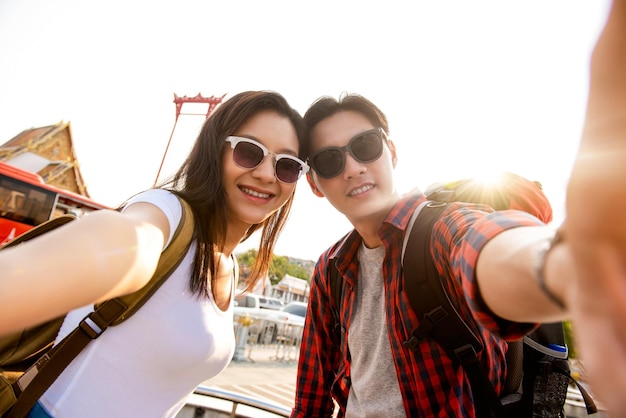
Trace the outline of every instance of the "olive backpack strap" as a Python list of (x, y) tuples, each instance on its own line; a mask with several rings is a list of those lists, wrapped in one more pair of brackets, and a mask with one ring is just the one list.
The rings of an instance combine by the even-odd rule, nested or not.
[[(183, 210), (181, 219), (170, 244), (166, 249), (161, 256), (155, 273), (147, 285), (133, 293), (112, 299), (104, 302), (96, 306), (96, 311), (101, 310), (104, 312), (115, 312), (116, 318), (108, 325), (117, 325), (132, 316), (158, 289), (178, 266), (184, 257), (188, 250), (192, 240), (194, 227), (194, 221), (191, 208), (188, 203), (181, 198), (179, 198)], [(120, 314), (116, 313), (119, 309), (123, 309)], [(108, 320), (108, 317), (103, 317), (104, 321)]]
[(52, 219), (48, 220), (25, 232), (19, 235), (3, 245), (0, 245), (0, 250), (20, 244), (38, 236), (42, 235), (58, 227), (77, 219), (76, 215), (69, 214), (65, 214)]
[(181, 262), (188, 250), (193, 238), (194, 223), (193, 216), (190, 206), (183, 199), (179, 198), (182, 208), (182, 217), (169, 246), (163, 251), (154, 274), (148, 283), (138, 291), (128, 295), (111, 299), (95, 306), (95, 310), (81, 321), (78, 327), (47, 353), (13, 385), (18, 398), (15, 404), (7, 414), (7, 418), (25, 417), (38, 400), (53, 382), (90, 341), (97, 338), (111, 325), (115, 325), (127, 319), (143, 305), (165, 281)]

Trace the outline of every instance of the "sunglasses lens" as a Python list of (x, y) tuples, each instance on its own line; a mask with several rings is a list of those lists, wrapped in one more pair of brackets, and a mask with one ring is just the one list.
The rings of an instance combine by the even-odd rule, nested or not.
[(259, 165), (264, 158), (264, 154), (262, 149), (256, 145), (248, 142), (239, 142), (235, 147), (233, 154), (233, 158), (236, 163), (237, 164), (244, 168), (253, 168)]
[(377, 160), (382, 154), (383, 146), (383, 142), (378, 130), (372, 130), (355, 137), (344, 148), (333, 147), (323, 150), (312, 157), (311, 163), (316, 172), (323, 178), (331, 178), (340, 174), (344, 168), (345, 162), (345, 151), (349, 152), (355, 160), (361, 163), (368, 163)]
[(379, 158), (382, 153), (382, 147), (383, 145), (381, 140), (377, 133), (369, 132), (371, 133), (366, 133), (356, 138), (351, 143), (350, 150), (355, 159), (363, 163), (371, 162)]
[(330, 178), (336, 176), (343, 170), (345, 158), (344, 153), (340, 148), (332, 148), (321, 152), (314, 156), (311, 162), (318, 174), (324, 178)]
[(293, 183), (297, 181), (302, 171), (302, 167), (301, 164), (294, 160), (287, 158), (281, 158), (276, 161), (275, 169), (276, 173), (276, 177), (280, 180), (286, 183)]

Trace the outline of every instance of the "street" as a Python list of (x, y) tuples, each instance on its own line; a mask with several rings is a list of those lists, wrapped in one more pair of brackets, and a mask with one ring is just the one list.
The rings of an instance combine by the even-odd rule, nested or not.
[[(281, 346), (257, 346), (247, 347), (245, 353), (245, 360), (231, 362), (229, 366), (219, 375), (213, 379), (203, 382), (207, 386), (211, 386), (279, 404), (292, 409), (294, 402), (294, 396), (297, 372), (297, 352), (293, 350), (284, 351)], [(567, 417), (584, 417), (588, 416), (584, 411), (584, 405), (578, 391), (571, 388), (566, 406)], [(592, 416), (599, 418), (607, 417), (606, 411), (602, 410)]]
[(291, 408), (293, 408), (297, 368), (297, 355), (295, 351), (284, 353), (280, 346), (253, 346), (252, 350), (246, 349), (246, 360), (232, 361), (224, 371), (214, 378), (206, 381), (203, 385), (216, 387), (226, 390), (241, 393), (252, 397), (270, 401)]

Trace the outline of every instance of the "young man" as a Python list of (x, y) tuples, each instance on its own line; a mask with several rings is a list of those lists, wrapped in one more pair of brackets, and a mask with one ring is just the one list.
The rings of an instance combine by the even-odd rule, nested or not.
[[(411, 215), (426, 198), (418, 189), (402, 197), (396, 191), (393, 174), (397, 159), (395, 144), (387, 138), (388, 122), (382, 111), (364, 97), (352, 94), (336, 99), (324, 97), (315, 102), (305, 114), (309, 132), (305, 153), (313, 170), (307, 178), (314, 194), (325, 198), (353, 224), (354, 230), (321, 255), (314, 272), (299, 364), (295, 407), (291, 417), (312, 417), (331, 416), (334, 398), (340, 408), (340, 416), (355, 417), (375, 416), (476, 417), (472, 393), (467, 377), (439, 345), (424, 339), (414, 353), (403, 344), (419, 322), (403, 290), (401, 251), (405, 231)], [(433, 227), (430, 251), (439, 271), (447, 278), (448, 292), (467, 323), (474, 323), (485, 348), (480, 357), (497, 391), (501, 391), (505, 378), (506, 339), (517, 339), (534, 329), (535, 323), (562, 319), (569, 301), (568, 282), (576, 276), (566, 246), (554, 241), (555, 230), (523, 211), (496, 212), (488, 206), (452, 203)], [(341, 336), (334, 335), (333, 302), (330, 283), (331, 258), (335, 260), (344, 288), (340, 304)]]
[[(531, 329), (533, 321), (543, 322), (571, 317), (594, 393), (608, 408), (612, 417), (626, 416), (626, 326), (626, 223), (620, 210), (626, 203), (624, 188), (626, 169), (626, 0), (614, 0), (591, 59), (590, 92), (581, 145), (567, 189), (567, 221), (559, 228), (563, 239), (554, 242), (550, 229), (519, 213), (490, 213), (486, 208), (451, 206), (434, 228), (430, 254), (458, 291), (454, 298), (465, 306), (464, 315), (477, 320), (488, 339), (493, 334), (513, 338)], [(342, 147), (316, 162), (307, 178), (314, 193), (325, 197), (354, 224), (354, 231), (323, 254), (315, 270), (300, 360), (294, 417), (330, 416), (333, 407), (330, 392), (341, 408), (340, 416), (474, 416), (472, 397), (462, 373), (450, 373), (450, 359), (435, 345), (423, 345), (417, 361), (403, 347), (399, 337), (417, 321), (402, 291), (399, 264), (400, 240), (411, 212), (425, 198), (418, 192), (402, 198), (396, 194), (391, 174), (397, 157), (393, 143), (386, 139), (387, 119), (372, 103), (360, 97), (344, 97), (340, 105), (330, 98), (319, 100), (306, 114), (310, 136), (305, 154), (310, 160), (327, 147)], [(333, 343), (328, 272), (330, 257), (336, 258), (340, 275), (346, 284), (341, 307), (342, 333), (338, 347)], [(490, 366), (492, 380), (499, 385), (503, 378), (501, 344), (489, 348), (480, 361)], [(381, 138), (382, 150), (378, 151), (376, 137), (370, 141), (350, 140), (374, 128), (383, 128), (370, 133)]]

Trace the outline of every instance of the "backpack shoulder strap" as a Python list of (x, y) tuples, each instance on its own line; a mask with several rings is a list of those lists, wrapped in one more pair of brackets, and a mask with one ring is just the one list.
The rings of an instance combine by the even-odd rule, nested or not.
[(46, 233), (58, 227), (77, 219), (76, 215), (69, 214), (65, 214), (49, 220), (48, 220), (21, 234), (11, 240), (0, 246), (0, 250), (6, 248), (22, 243)]
[[(191, 208), (187, 202), (181, 198), (179, 198), (182, 208), (182, 215), (179, 223), (170, 243), (161, 256), (158, 263), (156, 271), (148, 283), (138, 291), (106, 301), (96, 307), (96, 310), (105, 309), (104, 304), (115, 304), (125, 308), (109, 325), (117, 325), (132, 316), (158, 289), (178, 266), (181, 262), (188, 250), (192, 240), (194, 227), (194, 220)], [(118, 310), (114, 308), (109, 308), (113, 311)]]
[(340, 344), (341, 332), (341, 328), (340, 309), (344, 282), (340, 275), (336, 264), (338, 260), (334, 259), (330, 259), (329, 272), (329, 276), (331, 292), (331, 299), (330, 304), (334, 320), (334, 324), (332, 332), (334, 338), (337, 344)]
[[(338, 260), (337, 258), (330, 258), (328, 264), (328, 274), (331, 293), (330, 294), (330, 306), (334, 321), (334, 325), (332, 331), (333, 336), (338, 345), (341, 343), (341, 323), (340, 312), (341, 302), (343, 298), (344, 281), (340, 274), (337, 266)], [(352, 233), (348, 232), (340, 241), (345, 241), (347, 237)]]
[(94, 311), (80, 322), (79, 326), (51, 350), (47, 353), (15, 383), (14, 389), (19, 398), (6, 417), (9, 418), (26, 416), (37, 401), (60, 374), (91, 340), (97, 338), (111, 325), (116, 325), (129, 317), (145, 303), (181, 262), (191, 243), (193, 236), (193, 215), (190, 207), (184, 200), (179, 198), (182, 206), (182, 217), (170, 244), (163, 253), (159, 260), (157, 268), (152, 278), (143, 288), (129, 295), (114, 298), (97, 305)]
[[(404, 288), (407, 293), (412, 307), (420, 319), (420, 325), (405, 343), (409, 348), (414, 349), (417, 344), (428, 336), (433, 338), (446, 348), (450, 347), (453, 351), (451, 358), (459, 357), (454, 351), (469, 344), (476, 354), (484, 349), (481, 341), (461, 318), (445, 290), (430, 254), (430, 240), (434, 224), (447, 206), (447, 203), (427, 201), (417, 208), (405, 234), (406, 247), (403, 252)], [(404, 258), (406, 251), (412, 256)]]
[[(419, 326), (412, 332), (410, 338), (404, 343), (410, 350), (416, 350), (419, 344), (427, 338), (431, 338), (442, 346), (451, 358), (461, 364), (468, 377), (472, 390), (477, 416), (499, 416), (501, 406), (493, 386), (478, 359), (477, 354), (483, 350), (483, 344), (459, 314), (447, 293), (430, 254), (430, 242), (433, 226), (449, 203), (427, 201), (417, 208), (405, 233), (406, 246), (403, 252), (403, 264), (404, 288), (413, 309), (420, 320)], [(410, 257), (404, 258), (404, 252), (408, 252)]]

